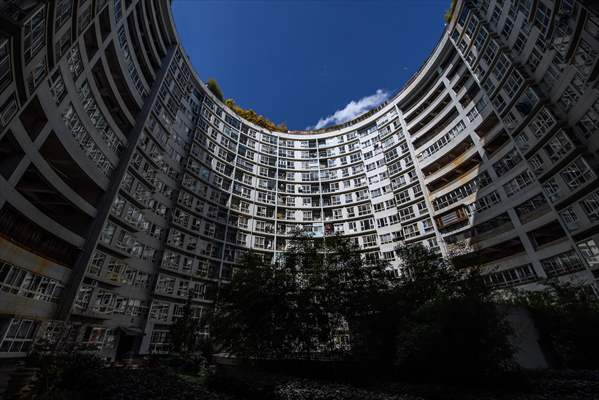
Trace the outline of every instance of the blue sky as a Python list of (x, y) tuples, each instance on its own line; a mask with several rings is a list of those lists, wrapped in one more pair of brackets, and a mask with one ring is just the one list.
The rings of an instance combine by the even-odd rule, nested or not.
[(175, 0), (173, 6), (176, 25), (184, 47), (201, 79), (216, 78), (227, 98), (234, 98), (240, 106), (253, 109), (278, 123), (284, 121), (291, 130), (326, 126), (344, 122), (382, 101), (401, 87), (427, 58), (444, 29), (443, 14), (450, 4), (449, 0), (248, 0)]

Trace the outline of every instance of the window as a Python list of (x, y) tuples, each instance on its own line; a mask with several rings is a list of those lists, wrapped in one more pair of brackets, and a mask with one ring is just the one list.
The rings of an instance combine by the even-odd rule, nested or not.
[(489, 273), (483, 277), (484, 283), (493, 289), (498, 289), (507, 288), (532, 282), (537, 280), (537, 276), (531, 264), (528, 264), (510, 268), (502, 271)]
[(569, 273), (577, 272), (584, 269), (584, 265), (582, 261), (574, 251), (572, 250), (551, 257), (542, 259), (541, 262), (543, 268), (548, 277), (554, 277)]
[(31, 71), (31, 75), (27, 79), (29, 93), (32, 94), (42, 81), (45, 77), (47, 73), (47, 66), (46, 59), (44, 56), (35, 66)]
[(61, 293), (63, 288), (59, 281), (39, 275), (6, 262), (0, 261), (0, 290), (15, 295), (41, 301), (54, 303), (58, 302)]
[(12, 79), (10, 57), (10, 53), (9, 42), (7, 39), (0, 37), (0, 92), (9, 84)]
[(366, 247), (372, 247), (377, 245), (377, 235), (375, 234), (371, 234), (373, 235), (368, 235), (363, 237), (363, 246)]
[(531, 173), (527, 170), (524, 171), (503, 185), (503, 187), (508, 197), (512, 196), (526, 187), (533, 183), (533, 179)]
[(576, 190), (590, 181), (595, 178), (595, 174), (590, 168), (585, 160), (581, 156), (564, 168), (560, 173), (561, 176), (567, 185), (571, 190)]
[(537, 26), (543, 35), (547, 34), (548, 28), (551, 21), (551, 9), (541, 2), (538, 2), (538, 6), (536, 12), (534, 21), (534, 25)]
[(121, 1), (123, 0), (114, 0), (114, 9), (115, 21), (118, 22), (122, 17), (122, 6)]
[(31, 348), (36, 330), (39, 324), (37, 321), (26, 319), (16, 319), (12, 319), (4, 320), (2, 340), (0, 343), (0, 352), (15, 353), (19, 353), (28, 352)]
[(469, 204), (470, 211), (474, 213), (479, 213), (489, 209), (494, 205), (501, 202), (501, 198), (498, 192), (494, 191), (478, 199), (473, 203)]
[(418, 236), (420, 232), (419, 233), (418, 224), (416, 223), (403, 227), (403, 231), (404, 239), (408, 239), (412, 237)]
[(23, 41), (24, 45), (23, 53), (27, 65), (33, 58), (45, 45), (45, 18), (46, 8), (42, 7), (26, 22), (23, 29), (24, 33)]
[(524, 80), (522, 76), (518, 70), (514, 69), (509, 75), (504, 85), (504, 90), (507, 95), (510, 99), (513, 98), (521, 86)]
[(583, 199), (580, 203), (585, 213), (591, 222), (599, 222), (599, 191), (596, 191), (591, 194)]
[(513, 149), (498, 161), (493, 164), (493, 167), (498, 176), (502, 176), (513, 168), (522, 161), (522, 158), (516, 149)]
[(571, 231), (575, 231), (578, 227), (577, 223), (578, 219), (578, 217), (576, 213), (572, 207), (567, 207), (559, 212), (559, 213), (567, 228)]
[(524, 224), (532, 220), (541, 216), (550, 210), (547, 201), (542, 193), (537, 195), (522, 203), (515, 207), (516, 214), (517, 214), (520, 221)]
[(73, 0), (58, 0), (55, 6), (55, 31), (57, 32), (71, 17)]
[(485, 170), (483, 173), (456, 189), (433, 200), (433, 206), (435, 210), (442, 209), (463, 199), (474, 193), (481, 188), (485, 187), (493, 181), (487, 172)]
[(410, 207), (406, 207), (399, 210), (400, 221), (405, 221), (415, 217), (415, 215), (414, 210), (412, 206), (408, 206)]
[(596, 243), (594, 239), (590, 239), (583, 242), (578, 242), (577, 246), (585, 259), (589, 265), (593, 268), (599, 266), (599, 248)]
[(556, 120), (552, 113), (546, 108), (542, 108), (535, 116), (533, 120), (529, 123), (529, 128), (535, 137), (538, 139), (542, 138), (545, 134), (555, 126)]

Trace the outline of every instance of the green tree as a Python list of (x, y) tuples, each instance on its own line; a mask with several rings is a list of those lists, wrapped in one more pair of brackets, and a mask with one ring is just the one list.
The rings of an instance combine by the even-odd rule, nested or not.
[(346, 239), (335, 237), (323, 239), (297, 235), (289, 244), (286, 253), (274, 262), (263, 262), (259, 256), (251, 254), (246, 257), (238, 268), (230, 285), (223, 290), (216, 314), (215, 325), (215, 336), (226, 349), (243, 356), (278, 357), (293, 354), (329, 353), (339, 351), (338, 341), (345, 326), (358, 326), (354, 322), (374, 312), (378, 292), (387, 288), (387, 279), (384, 270), (385, 263), (378, 262), (365, 262), (358, 248)]
[(170, 327), (171, 345), (171, 352), (179, 354), (190, 354), (198, 351), (199, 339), (198, 333), (200, 329), (200, 323), (199, 319), (194, 317), (192, 305), (192, 293), (190, 293), (184, 306), (182, 316), (175, 321)]
[(231, 283), (222, 288), (213, 323), (213, 334), (220, 346), (225, 350), (243, 357), (280, 357), (292, 351), (295, 345), (298, 319), (295, 314), (298, 310), (294, 307), (292, 297), (296, 288), (293, 274), (282, 265), (277, 263), (265, 263), (259, 255), (249, 252), (236, 269)]
[(207, 85), (208, 89), (212, 92), (215, 97), (221, 101), (224, 101), (224, 96), (222, 91), (219, 85), (215, 79), (211, 78), (207, 80)]
[(597, 332), (599, 332), (599, 301), (590, 287), (554, 280), (544, 281), (545, 290), (515, 293), (514, 304), (526, 306), (531, 312), (539, 329), (542, 341), (547, 349), (553, 353), (555, 361), (558, 367), (575, 369), (599, 369), (599, 346), (597, 346)]
[(402, 259), (405, 275), (398, 287), (395, 297), (396, 313), (399, 317), (396, 344), (397, 364), (404, 374), (440, 379), (463, 379), (472, 377), (489, 378), (512, 369), (512, 356), (514, 350), (509, 341), (511, 328), (495, 302), (492, 293), (477, 273), (457, 271), (448, 260), (421, 246), (404, 246), (396, 250)]

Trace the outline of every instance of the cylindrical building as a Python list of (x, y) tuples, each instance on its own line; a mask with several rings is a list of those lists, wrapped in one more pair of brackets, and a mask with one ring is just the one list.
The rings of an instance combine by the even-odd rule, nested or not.
[(250, 248), (271, 258), (284, 251), (293, 232), (299, 229), (316, 237), (341, 234), (361, 245), (367, 257), (385, 258), (401, 274), (394, 248), (400, 243), (419, 243), (454, 257), (457, 265), (479, 267), (491, 288), (533, 288), (544, 278), (572, 279), (594, 286), (599, 269), (599, 12), (596, 2), (577, 0), (459, 0), (436, 48), (412, 79), (394, 97), (348, 124), (312, 131), (271, 132), (241, 118), (211, 94), (191, 66), (175, 31), (169, 0), (0, 0), (0, 359), (25, 356), (35, 340), (66, 340), (112, 357), (168, 351), (170, 324), (180, 315), (190, 292), (197, 318), (204, 320), (220, 284), (227, 282), (239, 257)]

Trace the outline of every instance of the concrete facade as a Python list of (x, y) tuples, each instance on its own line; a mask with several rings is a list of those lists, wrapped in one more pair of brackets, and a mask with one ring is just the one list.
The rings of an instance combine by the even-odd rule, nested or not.
[(393, 249), (400, 243), (419, 243), (453, 257), (465, 267), (477, 261), (492, 288), (534, 288), (546, 277), (586, 282), (595, 290), (599, 264), (599, 85), (599, 13), (593, 1), (510, 0), (458, 1), (453, 16), (432, 54), (413, 78), (390, 100), (348, 124), (314, 131), (271, 132), (241, 119), (210, 93), (191, 65), (175, 32), (169, 0), (0, 1), (0, 357), (22, 357), (28, 352), (34, 339), (52, 340), (60, 336), (113, 358), (138, 353), (167, 352), (169, 329), (191, 292), (197, 318), (204, 321), (220, 285), (229, 281), (234, 263), (250, 248), (270, 259), (284, 252), (290, 235), (298, 229), (318, 237), (341, 233), (362, 246), (366, 257), (383, 257), (399, 276), (402, 267)]

